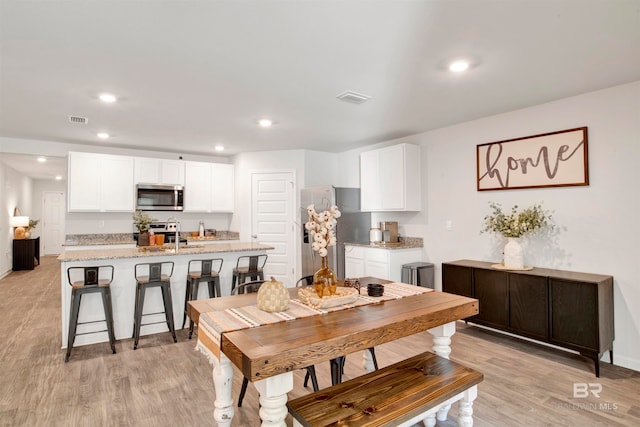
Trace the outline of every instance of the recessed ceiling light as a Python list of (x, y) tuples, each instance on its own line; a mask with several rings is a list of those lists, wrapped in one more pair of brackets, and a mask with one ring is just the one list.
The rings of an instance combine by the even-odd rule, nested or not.
[(117, 99), (115, 95), (107, 93), (103, 93), (99, 95), (99, 99), (104, 102), (107, 103), (112, 103), (116, 101)]
[(448, 67), (450, 71), (458, 73), (461, 72), (465, 71), (470, 68), (470, 64), (468, 61), (464, 60), (457, 60), (452, 62), (451, 62)]
[(104, 140), (108, 139), (111, 136), (107, 133), (102, 132), (97, 134), (97, 137)]
[(273, 121), (269, 119), (260, 119), (258, 122), (258, 124), (262, 127), (270, 127), (273, 125)]
[(37, 158), (37, 161), (41, 163), (43, 163), (47, 161), (47, 159), (45, 157), (41, 156)]
[(216, 145), (214, 149), (215, 149), (215, 151), (221, 152), (225, 150), (225, 147), (222, 145)]
[(55, 180), (60, 180), (63, 178), (59, 175), (57, 175), (56, 177), (55, 175)]

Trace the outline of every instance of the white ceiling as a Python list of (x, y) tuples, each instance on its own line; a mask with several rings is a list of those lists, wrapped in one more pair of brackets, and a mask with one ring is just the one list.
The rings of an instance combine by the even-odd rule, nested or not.
[[(0, 0), (0, 137), (148, 149), (178, 153), (215, 155), (214, 144), (225, 144), (225, 155), (258, 150), (309, 149), (338, 152), (640, 79), (640, 0), (467, 0), (381, 1), (331, 0), (109, 1), (65, 0), (32, 1)], [(443, 69), (443, 62), (461, 56), (472, 56), (479, 64), (464, 74), (455, 75)], [(370, 95), (374, 98), (361, 106), (342, 102), (335, 98), (346, 89)], [(119, 96), (117, 104), (105, 105), (96, 98), (103, 90)], [(270, 117), (278, 123), (268, 130), (257, 127), (256, 120)], [(87, 125), (70, 124), (69, 114), (89, 118)], [(96, 132), (106, 131), (114, 136), (107, 142), (97, 141)]]

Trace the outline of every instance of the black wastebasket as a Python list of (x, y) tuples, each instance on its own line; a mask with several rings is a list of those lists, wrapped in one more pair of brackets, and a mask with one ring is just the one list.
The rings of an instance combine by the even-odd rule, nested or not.
[(423, 262), (414, 262), (414, 263), (403, 264), (401, 275), (403, 283), (411, 284), (434, 289), (434, 264)]

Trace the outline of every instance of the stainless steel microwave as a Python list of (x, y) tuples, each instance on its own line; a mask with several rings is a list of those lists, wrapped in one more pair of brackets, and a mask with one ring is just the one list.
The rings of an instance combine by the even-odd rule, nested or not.
[(167, 185), (145, 184), (138, 184), (136, 188), (136, 209), (146, 211), (183, 211), (184, 187), (180, 185)]

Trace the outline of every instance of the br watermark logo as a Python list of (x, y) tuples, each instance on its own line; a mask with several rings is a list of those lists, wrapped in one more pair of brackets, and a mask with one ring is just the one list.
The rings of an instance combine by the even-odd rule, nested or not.
[[(573, 393), (572, 397), (575, 399), (590, 399), (588, 400), (579, 400), (574, 403), (561, 403), (560, 407), (565, 409), (597, 411), (614, 411), (618, 409), (618, 403), (601, 401), (601, 395), (603, 391), (603, 387), (601, 383), (573, 383)], [(597, 401), (592, 401), (593, 399), (597, 399)]]
[(602, 391), (602, 385), (599, 383), (573, 383), (573, 398), (588, 398), (592, 394), (596, 398), (600, 398), (600, 394)]

